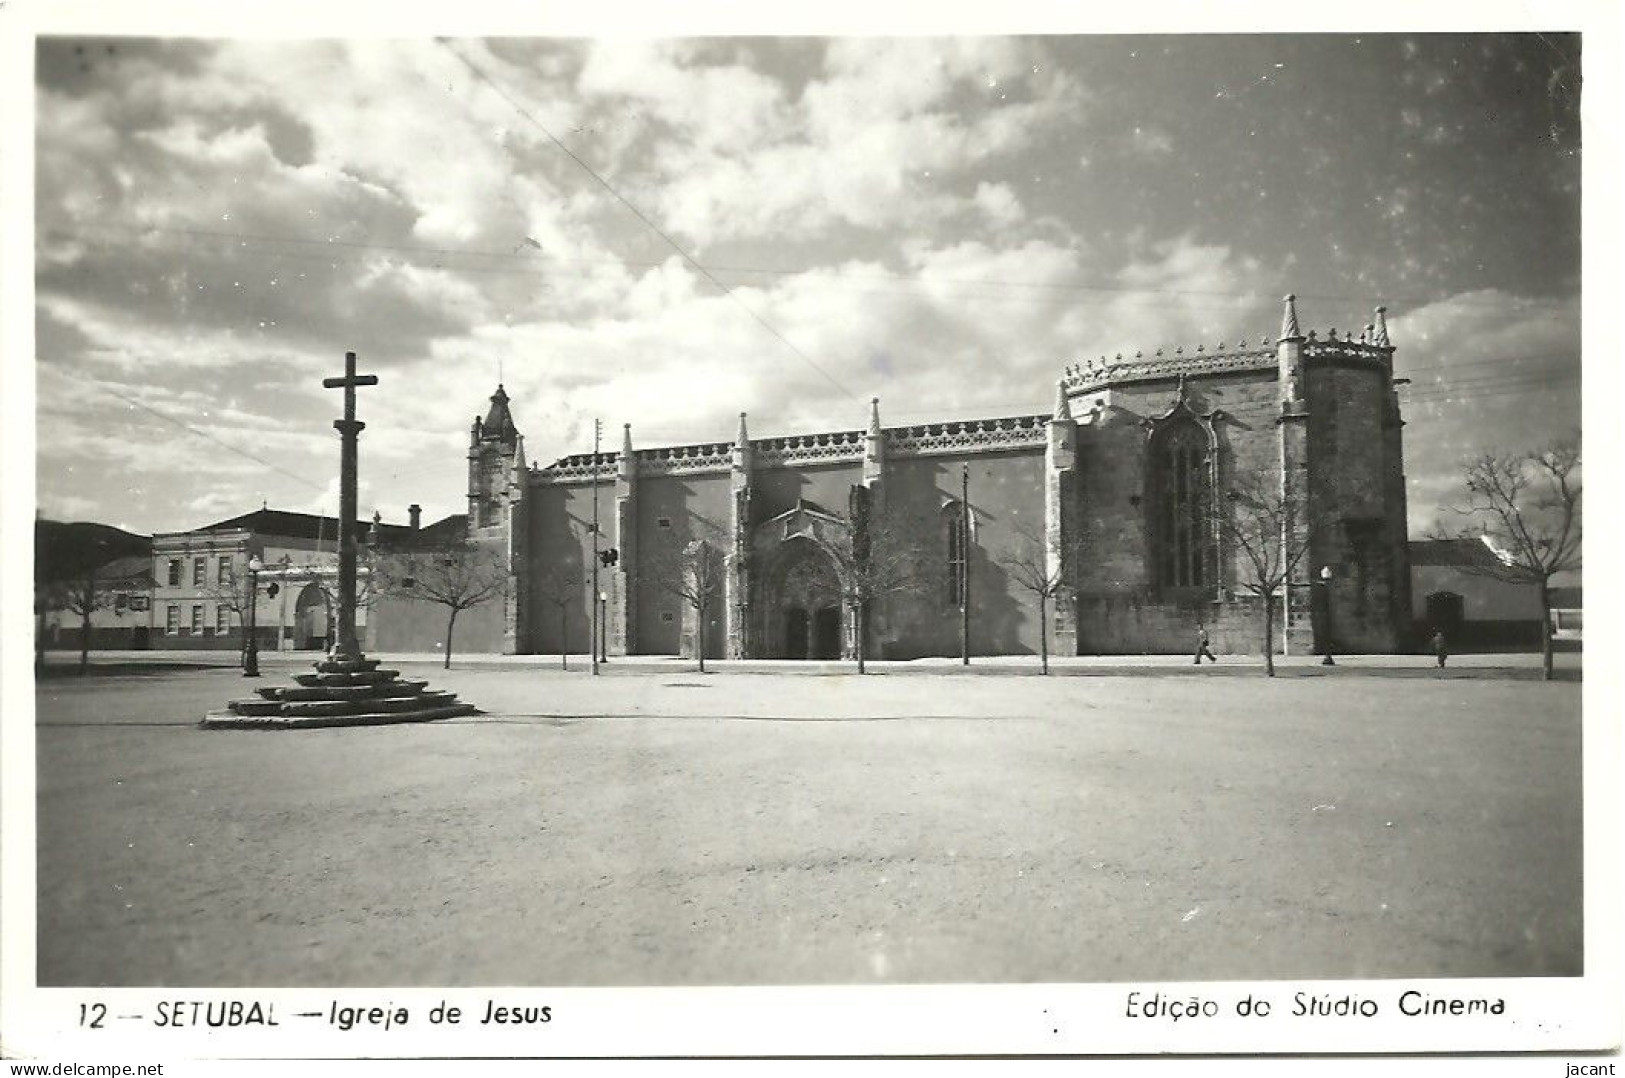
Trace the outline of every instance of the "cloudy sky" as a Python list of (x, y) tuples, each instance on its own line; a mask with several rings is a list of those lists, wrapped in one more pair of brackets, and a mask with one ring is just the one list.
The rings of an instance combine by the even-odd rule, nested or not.
[(887, 423), (1047, 411), (1060, 368), (1083, 357), (1274, 336), (1282, 293), (1295, 290), (1305, 328), (1357, 330), (1385, 303), (1405, 390), (1413, 529), (1430, 524), (1464, 453), (1541, 443), (1580, 428), (1580, 39), (1573, 35), (1375, 35), (1338, 36), (346, 41), (41, 38), (37, 49), (36, 164), (38, 499), (44, 514), (150, 531), (187, 529), (260, 506), (335, 513), (338, 395), (319, 386), (351, 349), (382, 384), (362, 393), (362, 510), (400, 521), (413, 500), (432, 518), (464, 508), (467, 427), (502, 378), (533, 462), (590, 449), (594, 416), (645, 445), (731, 438), (741, 409), (757, 435), (859, 427), (874, 395)]

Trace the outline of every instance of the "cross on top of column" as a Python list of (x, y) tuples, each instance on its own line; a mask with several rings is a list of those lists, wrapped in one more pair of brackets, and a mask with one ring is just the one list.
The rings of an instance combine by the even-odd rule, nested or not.
[(379, 382), (378, 376), (356, 374), (356, 353), (348, 351), (345, 355), (345, 373), (343, 377), (331, 377), (323, 380), (323, 388), (341, 388), (345, 389), (344, 416), (345, 421), (353, 421), (355, 417), (355, 388), (365, 386), (376, 386)]
[(358, 436), (365, 425), (355, 419), (356, 407), (355, 391), (357, 387), (378, 385), (379, 380), (376, 376), (356, 374), (356, 354), (348, 351), (345, 356), (345, 373), (343, 377), (323, 379), (324, 388), (342, 388), (345, 394), (343, 419), (334, 421), (334, 426), (341, 434), (340, 488), (337, 645), (333, 652), (334, 659), (353, 660), (362, 657), (356, 634), (356, 591), (357, 557), (356, 525), (358, 474)]

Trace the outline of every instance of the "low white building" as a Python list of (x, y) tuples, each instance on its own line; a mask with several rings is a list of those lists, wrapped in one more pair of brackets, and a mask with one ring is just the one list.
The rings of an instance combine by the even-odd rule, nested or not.
[(1494, 574), (1505, 563), (1493, 547), (1481, 539), (1438, 539), (1413, 541), (1409, 545), (1412, 579), (1412, 615), (1418, 641), (1426, 641), (1435, 630), (1443, 631), (1450, 648), (1498, 650), (1539, 646), (1543, 613), (1538, 585), (1505, 580)]
[[(249, 616), (249, 559), (257, 557), (264, 569), (258, 574), (258, 597), (252, 612), (260, 649), (323, 650), (329, 644), (337, 567), (337, 518), (264, 509), (190, 531), (153, 536), (150, 646), (161, 649), (241, 649)], [(359, 522), (362, 538), (411, 534), (412, 526)], [(358, 609), (358, 630), (366, 628), (366, 609)]]

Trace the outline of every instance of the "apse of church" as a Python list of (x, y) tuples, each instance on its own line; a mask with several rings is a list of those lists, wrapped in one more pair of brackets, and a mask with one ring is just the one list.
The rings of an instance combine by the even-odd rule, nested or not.
[[(1394, 651), (1404, 646), (1409, 604), (1401, 425), (1383, 308), (1357, 333), (1300, 333), (1295, 301), (1287, 298), (1278, 337), (1092, 361), (1065, 368), (1047, 413), (887, 428), (875, 401), (862, 428), (787, 437), (752, 438), (744, 414), (729, 441), (637, 449), (634, 428), (622, 427), (619, 448), (529, 467), (502, 389), (470, 440), (470, 513), (514, 554), (515, 580), (506, 615), (510, 650), (545, 653), (589, 651), (593, 502), (615, 564), (598, 566), (608, 654), (689, 654), (703, 641), (707, 657), (851, 658), (859, 623), (841, 590), (853, 556), (872, 542), (906, 551), (912, 579), (869, 604), (864, 651), (872, 659), (959, 655), (960, 589), (968, 577), (971, 651), (980, 655), (1038, 652), (1038, 599), (1010, 573), (1011, 555), (1031, 553), (1063, 580), (1050, 614), (1050, 647), (1058, 655), (1188, 651), (1196, 624), (1206, 625), (1218, 650), (1257, 651), (1260, 635), (1258, 603), (1244, 592), (1245, 570), (1217, 522), (1236, 483), (1261, 476), (1291, 499), (1298, 541), (1308, 544), (1288, 587), (1286, 647), (1305, 653), (1324, 635), (1339, 650)], [(683, 551), (700, 541), (719, 557), (722, 582), (704, 618), (664, 584)]]

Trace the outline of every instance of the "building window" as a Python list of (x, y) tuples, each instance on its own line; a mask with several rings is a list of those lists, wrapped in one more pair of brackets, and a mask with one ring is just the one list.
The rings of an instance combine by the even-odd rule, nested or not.
[(180, 585), (181, 579), (181, 560), (177, 558), (171, 558), (168, 562), (167, 582), (169, 586), (176, 587)]
[(230, 626), (229, 607), (223, 603), (216, 606), (216, 625), (215, 629), (216, 635), (225, 635), (229, 632)]
[(956, 502), (947, 507), (943, 513), (946, 555), (946, 574), (947, 578), (946, 601), (949, 605), (957, 607), (961, 604), (969, 536), (967, 532), (967, 520), (962, 503)]
[(1151, 508), (1155, 583), (1163, 587), (1202, 587), (1211, 583), (1209, 565), (1211, 552), (1209, 450), (1207, 435), (1193, 422), (1182, 422), (1160, 434), (1152, 446), (1153, 495)]
[(669, 529), (672, 525), (672, 520), (668, 517), (658, 517), (656, 521), (657, 527), (664, 529)]
[(191, 622), (190, 626), (191, 634), (195, 636), (202, 635), (204, 623), (204, 608), (202, 604), (194, 604), (191, 608)]
[(217, 585), (226, 585), (230, 583), (231, 575), (231, 556), (218, 556), (216, 581)]
[[(180, 629), (180, 607), (176, 604), (167, 604), (165, 630), (167, 634), (172, 635), (178, 634)], [(178, 562), (173, 564), (178, 566)]]
[(204, 587), (206, 583), (206, 559), (202, 557), (194, 558), (193, 565), (192, 583), (194, 587)]
[(149, 597), (144, 595), (131, 595), (128, 602), (128, 606), (131, 611), (139, 611), (143, 612), (148, 610), (150, 605)]

